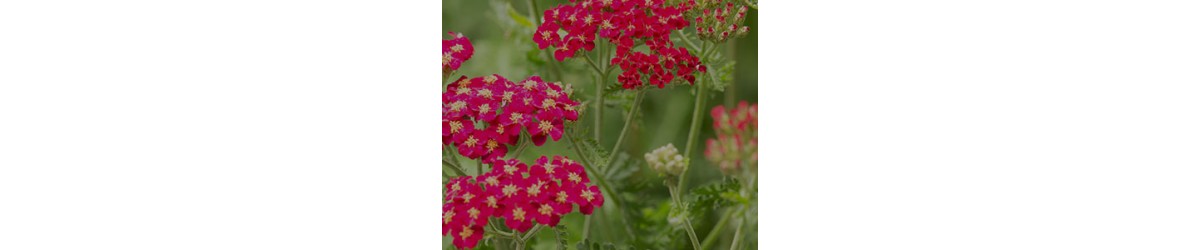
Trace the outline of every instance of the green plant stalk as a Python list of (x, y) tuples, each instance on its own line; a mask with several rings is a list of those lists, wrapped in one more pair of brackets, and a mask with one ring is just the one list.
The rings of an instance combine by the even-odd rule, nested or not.
[(741, 220), (743, 221), (740, 221), (738, 226), (735, 232), (735, 234), (729, 249), (735, 249), (739, 245), (739, 241), (741, 237), (742, 229), (743, 224), (745, 224), (745, 220)]
[(644, 90), (639, 90), (636, 95), (633, 105), (629, 113), (625, 118), (625, 122), (616, 142), (613, 147), (609, 152), (615, 154), (622, 144), (628, 129), (630, 126), (635, 115), (635, 113), (639, 111), (639, 106), (643, 99), (644, 95)]
[(443, 165), (449, 166), (455, 173), (456, 171), (457, 176), (463, 176), (467, 175), (464, 171), (457, 166), (445, 160), (442, 160)]
[(533, 17), (533, 21), (535, 26), (537, 26), (542, 21), (538, 16), (536, 0), (528, 0), (528, 5), (530, 12), (531, 17)]
[(623, 223), (626, 233), (632, 238), (636, 238), (636, 236), (633, 232), (627, 220), (620, 200), (612, 190), (602, 175), (592, 167), (593, 164), (587, 162), (580, 146), (570, 133), (564, 133), (572, 144), (572, 148), (574, 148), (579, 158), (581, 163), (587, 171), (591, 172), (590, 177), (600, 183), (601, 191), (613, 196), (610, 199), (618, 211), (619, 217)]
[(457, 170), (461, 171), (460, 172), (464, 173), (466, 172), (461, 169), (462, 164), (460, 160), (458, 158), (456, 152), (453, 147), (448, 147), (445, 145), (443, 145), (443, 152), (447, 152), (454, 162), (454, 166), (461, 168)]
[(707, 249), (716, 242), (717, 236), (720, 232), (726, 225), (731, 217), (736, 214), (740, 214), (740, 212), (743, 208), (738, 206), (738, 209), (731, 209), (726, 212), (717, 223), (712, 230), (708, 233), (704, 239), (701, 244), (701, 249)]
[[(684, 218), (684, 228), (688, 235), (694, 250), (701, 250), (701, 245), (691, 224), (689, 217), (685, 213)], [(672, 183), (668, 183), (667, 187), (672, 197), (672, 202), (675, 203), (675, 206), (680, 209), (687, 209), (682, 206), (681, 198), (680, 197), (681, 195), (679, 191), (676, 187), (672, 187)]]
[(592, 216), (590, 215), (585, 215), (585, 219), (582, 230), (582, 237), (581, 241), (585, 241), (588, 239), (589, 235), (590, 227)]
[[(693, 110), (693, 114), (691, 122), (687, 141), (684, 154), (684, 159), (688, 161), (688, 167), (683, 170), (680, 174), (679, 188), (683, 189), (686, 185), (687, 180), (686, 175), (690, 167), (691, 154), (696, 140), (699, 134), (700, 121), (703, 120), (701, 112), (704, 108), (705, 97), (707, 93), (705, 85), (704, 78), (700, 78), (700, 83), (696, 84), (698, 88)], [(704, 48), (701, 54), (705, 54), (709, 48), (707, 43), (705, 43)], [(708, 58), (702, 58), (702, 64), (703, 60)]]

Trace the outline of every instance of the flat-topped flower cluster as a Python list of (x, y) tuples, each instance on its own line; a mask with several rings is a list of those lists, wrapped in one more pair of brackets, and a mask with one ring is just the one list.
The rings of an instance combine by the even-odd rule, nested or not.
[[(656, 85), (660, 88), (678, 78), (692, 84), (695, 80), (694, 71), (705, 72), (706, 68), (701, 63), (699, 58), (693, 55), (685, 48), (676, 46), (670, 39), (671, 32), (689, 26), (689, 22), (683, 13), (690, 9), (690, 4), (668, 5), (662, 0), (580, 0), (545, 10), (542, 22), (533, 36), (533, 40), (542, 49), (555, 47), (554, 56), (558, 62), (575, 55), (580, 50), (592, 51), (595, 47), (595, 40), (598, 35), (616, 46), (615, 56), (610, 59), (612, 65), (618, 65), (623, 72), (618, 76), (618, 80), (625, 89), (632, 89), (646, 84), (642, 76), (649, 78), (649, 84)], [(646, 51), (634, 50), (645, 44)], [(565, 31), (565, 36), (560, 30)]]
[(475, 177), (462, 176), (451, 179), (446, 186), (442, 217), (442, 236), (449, 234), (454, 238), (453, 244), (460, 248), (474, 248), (482, 236), (490, 218), (503, 218), (506, 226), (520, 232), (525, 232), (531, 229), (535, 223), (553, 227), (557, 225), (561, 217), (573, 211), (575, 205), (582, 214), (591, 214), (595, 208), (603, 205), (604, 198), (597, 186), (592, 185), (582, 165), (565, 157), (557, 156), (550, 158), (542, 156), (531, 167), (515, 159), (496, 159), (490, 162), (493, 167), (491, 171)]
[(707, 159), (717, 164), (722, 172), (728, 174), (746, 164), (756, 165), (758, 156), (757, 149), (758, 121), (757, 104), (750, 105), (743, 101), (735, 108), (728, 110), (723, 106), (715, 106), (711, 112), (713, 120), (713, 126), (718, 138), (708, 140), (705, 155)]
[(569, 99), (570, 91), (558, 83), (547, 83), (537, 76), (533, 76), (518, 82), (513, 82), (496, 74), (468, 79), (465, 75), (449, 85), (442, 95), (442, 131), (443, 145), (456, 145), (459, 153), (468, 158), (488, 160), (506, 155), (509, 146), (517, 144), (522, 128), (531, 135), (531, 141), (538, 146), (543, 145), (548, 137), (556, 141), (562, 137), (565, 121), (574, 121), (578, 119), (577, 102)]

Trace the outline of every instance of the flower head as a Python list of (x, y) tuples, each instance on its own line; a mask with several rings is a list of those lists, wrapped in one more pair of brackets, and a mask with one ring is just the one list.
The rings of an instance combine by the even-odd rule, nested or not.
[(693, 2), (693, 6), (686, 13), (687, 18), (694, 20), (696, 31), (700, 39), (718, 42), (722, 42), (730, 38), (741, 37), (747, 35), (749, 28), (742, 26), (749, 8), (742, 1), (724, 0), (709, 0), (705, 1)]
[(449, 40), (442, 40), (442, 66), (444, 74), (458, 69), (462, 63), (470, 59), (473, 55), (474, 49), (469, 39), (464, 36), (460, 33), (448, 32), (452, 38)]
[(502, 218), (505, 226), (520, 232), (525, 232), (531, 229), (535, 223), (553, 227), (559, 223), (564, 215), (572, 212), (574, 205), (578, 205), (580, 213), (591, 214), (595, 207), (602, 206), (604, 198), (597, 186), (591, 184), (586, 172), (581, 164), (562, 156), (543, 157), (536, 160), (534, 164), (528, 166), (519, 160), (496, 158), (485, 162), (492, 166), (490, 171), (473, 178), (464, 176), (451, 179), (446, 185), (443, 206), (443, 223), (442, 234), (454, 236), (454, 246), (461, 248), (472, 248), (477, 245), (490, 218)]
[(651, 168), (657, 172), (673, 176), (679, 175), (686, 169), (687, 165), (684, 158), (679, 153), (677, 149), (671, 143), (645, 154), (645, 158)]
[[(661, 0), (634, 1), (594, 0), (582, 0), (554, 7), (545, 11), (543, 19), (532, 38), (541, 50), (553, 47), (555, 60), (561, 61), (573, 57), (581, 50), (591, 51), (595, 46), (595, 41), (598, 36), (617, 46), (615, 56), (610, 59), (612, 66), (620, 65), (621, 73), (617, 78), (624, 88), (633, 89), (648, 83), (662, 88), (674, 81), (686, 81), (691, 85), (695, 80), (694, 73), (707, 71), (698, 58), (677, 45), (670, 39), (671, 32), (688, 26), (690, 22), (684, 13), (692, 9), (693, 3), (668, 4)], [(632, 50), (639, 45), (646, 45), (648, 52), (636, 52)]]
[(757, 104), (749, 105), (743, 100), (736, 108), (729, 110), (722, 106), (714, 107), (712, 111), (713, 126), (718, 138), (708, 138), (705, 154), (707, 159), (717, 164), (723, 173), (730, 173), (744, 165), (757, 166), (757, 137), (758, 133), (757, 112)]
[(508, 146), (516, 145), (523, 128), (531, 135), (531, 141), (538, 146), (544, 144), (547, 139), (560, 140), (563, 134), (565, 122), (578, 120), (577, 102), (569, 98), (569, 88), (565, 88), (559, 83), (544, 82), (538, 75), (514, 82), (499, 75), (489, 75), (481, 77), (469, 78), (464, 76), (451, 83), (443, 94), (442, 123), (442, 136), (444, 145), (453, 145), (462, 155), (472, 159), (490, 159), (502, 157), (508, 152)]

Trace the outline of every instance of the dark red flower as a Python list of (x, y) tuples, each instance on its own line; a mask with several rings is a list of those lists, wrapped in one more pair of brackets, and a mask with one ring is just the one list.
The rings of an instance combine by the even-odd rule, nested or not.
[(537, 76), (533, 76), (515, 83), (497, 74), (472, 78), (463, 77), (450, 84), (442, 95), (443, 107), (442, 132), (443, 144), (455, 146), (459, 153), (467, 158), (488, 160), (504, 156), (509, 150), (508, 146), (517, 145), (522, 129), (530, 134), (533, 144), (540, 146), (549, 138), (557, 141), (561, 139), (565, 122), (578, 120), (578, 113), (575, 108), (580, 104), (569, 98), (569, 88), (565, 88), (559, 83), (547, 83)]
[(462, 63), (470, 59), (473, 55), (474, 49), (469, 39), (459, 33), (449, 32), (452, 39), (448, 40), (442, 40), (442, 61), (443, 73), (448, 73), (458, 69)]
[(515, 159), (496, 158), (485, 162), (492, 165), (491, 171), (475, 177), (458, 177), (450, 179), (446, 185), (443, 207), (443, 223), (442, 234), (454, 237), (455, 246), (461, 248), (471, 248), (476, 246), (490, 218), (503, 218), (504, 225), (519, 232), (525, 232), (531, 229), (535, 223), (552, 227), (557, 226), (563, 216), (572, 212), (574, 205), (579, 205), (580, 213), (591, 214), (595, 207), (603, 205), (603, 198), (597, 186), (591, 185), (586, 172), (581, 164), (561, 156), (546, 157), (542, 156), (531, 167)]
[[(675, 46), (670, 38), (672, 31), (680, 30), (689, 25), (691, 20), (684, 16), (695, 4), (691, 2), (670, 5), (661, 0), (635, 1), (607, 0), (600, 1), (584, 0), (556, 6), (545, 11), (543, 20), (533, 37), (534, 42), (542, 49), (553, 47), (555, 60), (561, 61), (575, 56), (579, 50), (591, 51), (595, 46), (595, 40), (598, 36), (617, 46), (615, 56), (609, 60), (612, 65), (620, 65), (622, 71), (619, 75), (618, 80), (624, 88), (630, 89), (642, 86), (648, 82), (661, 88), (667, 84), (676, 80), (685, 80), (690, 84), (695, 82), (695, 71), (704, 72), (705, 68), (700, 65), (699, 58), (690, 54), (685, 48)], [(651, 53), (632, 52), (634, 46), (645, 44)], [(565, 36), (559, 36), (560, 29), (566, 32)]]

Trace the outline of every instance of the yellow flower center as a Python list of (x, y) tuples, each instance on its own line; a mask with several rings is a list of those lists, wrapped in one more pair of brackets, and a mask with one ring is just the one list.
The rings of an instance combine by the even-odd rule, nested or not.
[(553, 174), (556, 166), (552, 164), (547, 164), (543, 166), (547, 174)]
[(450, 210), (443, 214), (443, 218), (444, 224), (449, 224), (455, 214), (456, 213), (452, 210)]
[(498, 207), (497, 204), (498, 203), (494, 196), (488, 196), (487, 199), (487, 204), (489, 207), (496, 208)]
[(457, 44), (453, 46), (452, 45), (451, 50), (452, 52), (456, 53), (460, 52), (464, 50), (464, 48), (461, 44)]
[(553, 210), (553, 209), (550, 205), (546, 204), (542, 204), (538, 211), (543, 215), (550, 215)]
[(491, 99), (493, 95), (490, 89), (481, 89), (477, 91), (477, 93), (478, 95), (483, 97), (487, 99)]
[(586, 190), (586, 189), (581, 192), (581, 197), (583, 197), (586, 201), (591, 202), (594, 198), (594, 193), (589, 190)]
[(513, 209), (513, 217), (518, 221), (522, 221), (522, 223), (525, 219), (525, 215), (526, 213), (522, 208), (518, 207)]
[(517, 188), (516, 186), (512, 184), (507, 184), (502, 190), (503, 194), (507, 197), (511, 196), (517, 192)]
[(568, 194), (564, 191), (559, 191), (557, 195), (556, 201), (562, 203), (566, 202)]
[(537, 83), (531, 80), (526, 80), (526, 81), (522, 83), (523, 87), (528, 90), (531, 90), (536, 84)]
[(468, 78), (464, 78), (457, 82), (458, 87), (461, 88), (465, 88), (469, 87), (470, 82)]
[(509, 91), (507, 91), (503, 93), (503, 98), (501, 99), (505, 102), (504, 103), (512, 102), (511, 101), (513, 95), (513, 92)]
[(466, 107), (466, 102), (459, 100), (461, 101), (456, 101), (450, 104), (450, 109), (455, 112), (459, 111)]
[(478, 219), (478, 216), (480, 212), (479, 210), (473, 207), (468, 210), (469, 217), (473, 219)]
[(560, 96), (560, 92), (556, 90), (552, 89), (548, 89), (547, 94), (552, 97), (557, 98)]
[(463, 229), (459, 234), (460, 237), (464, 240), (465, 240), (470, 237), (474, 233), (472, 229), (469, 227), (464, 225), (463, 228)]
[(451, 54), (449, 53), (444, 53), (443, 55), (442, 62), (443, 66), (447, 66), (452, 59)]
[(463, 124), (459, 121), (450, 121), (449, 124), (451, 132), (452, 133), (458, 133), (463, 128)]
[(550, 31), (542, 31), (541, 34), (543, 39), (545, 40), (549, 40), (551, 36), (551, 35)]
[(544, 99), (542, 105), (544, 110), (545, 109), (549, 109), (555, 106), (556, 104), (556, 102), (552, 99), (546, 98), (548, 99)]
[(523, 118), (523, 114), (521, 113), (512, 113), (510, 116), (510, 120), (511, 120), (514, 122), (518, 122), (522, 120)]
[(482, 104), (479, 108), (481, 114), (485, 114), (490, 112), (491, 110), (490, 104), (484, 103), (486, 104)]
[(578, 174), (574, 173), (569, 173), (568, 175), (568, 179), (573, 182), (577, 183), (581, 182), (582, 179), (581, 178)]
[(467, 138), (467, 140), (463, 144), (469, 147), (473, 147), (477, 145), (478, 144), (478, 140), (473, 137), (473, 135), (472, 135)]
[(488, 84), (494, 83), (494, 82), (499, 79), (494, 75), (489, 75), (484, 77), (484, 82)]
[(508, 174), (512, 176), (517, 169), (516, 166), (512, 165), (505, 165), (504, 167), (504, 171)]
[[(485, 183), (486, 183), (490, 186), (498, 186), (498, 177), (493, 175), (494, 176), (490, 176), (485, 179)], [(493, 198), (489, 196), (489, 200)]]
[(460, 184), (458, 182), (454, 182), (456, 183), (452, 184), (451, 189), (453, 191), (457, 191), (461, 190)]
[(544, 133), (549, 133), (549, 132), (553, 127), (549, 121), (540, 121), (539, 125), (539, 129)]
[(486, 147), (488, 151), (488, 152), (492, 152), (494, 149), (498, 147), (498, 143), (494, 140), (490, 140), (486, 143)]
[(464, 202), (468, 202), (475, 197), (475, 195), (470, 193), (467, 193), (463, 195)]
[(527, 194), (530, 196), (536, 196), (540, 194), (540, 187), (544, 184), (541, 180), (539, 182), (532, 185), (528, 188), (527, 189)]

